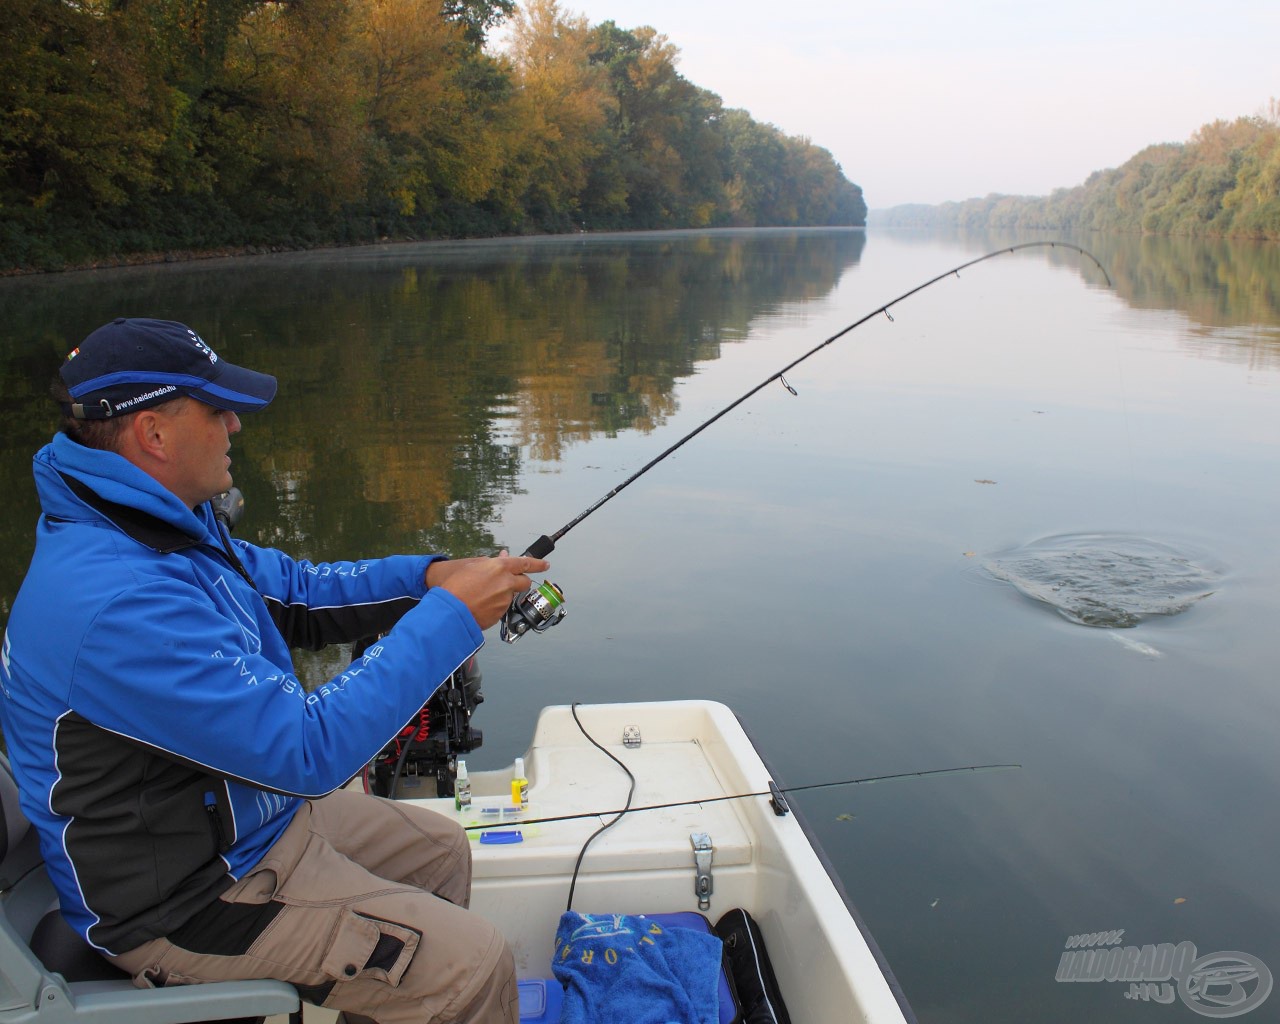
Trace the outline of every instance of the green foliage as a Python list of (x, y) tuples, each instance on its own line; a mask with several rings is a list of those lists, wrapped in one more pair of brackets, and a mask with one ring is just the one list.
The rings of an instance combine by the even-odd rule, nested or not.
[(1047, 197), (991, 196), (933, 207), (911, 206), (887, 211), (881, 222), (901, 226), (947, 226), (965, 229), (1039, 229), (1132, 232), (1178, 236), (1227, 237), (1280, 240), (1280, 110), (1273, 100), (1270, 116), (1241, 118), (1233, 122), (1218, 121), (1201, 127), (1186, 144), (1164, 144), (1147, 147), (1118, 168), (1096, 172), (1077, 188), (1059, 190)]
[[(862, 224), (867, 208), (828, 151), (753, 120), (678, 74), (676, 48), (652, 28), (597, 25), (563, 13), (555, 0), (528, 0), (518, 12), (514, 0), (127, 0), (0, 0), (0, 226), (0, 268), (54, 269), (171, 251), (367, 242), (383, 238), (728, 225)], [(488, 30), (514, 15), (516, 32), (509, 54), (493, 54), (483, 47)]]
[(446, 20), (462, 25), (465, 38), (470, 45), (479, 48), (484, 42), (488, 30), (500, 24), (514, 13), (516, 5), (515, 0), (442, 0), (441, 11)]

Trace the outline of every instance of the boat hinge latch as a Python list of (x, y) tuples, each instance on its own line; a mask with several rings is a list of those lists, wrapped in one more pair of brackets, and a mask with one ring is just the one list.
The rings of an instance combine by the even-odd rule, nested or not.
[(710, 898), (713, 891), (712, 864), (714, 849), (711, 838), (707, 833), (697, 832), (690, 834), (695, 864), (695, 879), (694, 890), (699, 902), (699, 909), (704, 911), (710, 909)]
[(623, 744), (626, 749), (637, 749), (641, 747), (641, 733), (638, 725), (626, 725), (623, 730)]

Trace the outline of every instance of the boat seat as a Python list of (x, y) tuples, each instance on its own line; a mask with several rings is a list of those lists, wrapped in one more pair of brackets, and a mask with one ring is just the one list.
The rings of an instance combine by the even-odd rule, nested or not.
[(128, 974), (94, 951), (79, 933), (72, 929), (56, 905), (42, 916), (29, 939), (31, 950), (48, 970), (61, 975), (68, 980), (83, 981), (130, 980)]
[(0, 1024), (184, 1024), (205, 1021), (241, 1022), (261, 1020), (268, 1016), (301, 1014), (298, 991), (284, 982), (270, 980), (234, 981), (155, 989), (137, 989), (128, 976), (96, 953), (66, 922), (58, 908), (57, 896), (41, 857), (36, 833), (20, 809), (17, 788), (7, 758), (0, 754)]

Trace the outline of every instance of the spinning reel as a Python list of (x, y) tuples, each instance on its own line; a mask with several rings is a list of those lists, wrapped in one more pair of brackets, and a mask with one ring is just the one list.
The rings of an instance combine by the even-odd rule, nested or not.
[(529, 590), (513, 599), (510, 607), (500, 622), (500, 634), (503, 642), (514, 643), (527, 632), (544, 632), (560, 622), (565, 616), (564, 596), (562, 590), (555, 584), (545, 580), (532, 586)]

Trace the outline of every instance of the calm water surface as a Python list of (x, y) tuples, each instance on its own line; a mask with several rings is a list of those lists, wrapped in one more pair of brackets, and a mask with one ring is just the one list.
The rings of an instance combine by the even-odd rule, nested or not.
[[(482, 768), (507, 764), (526, 745), (537, 709), (549, 703), (705, 696), (733, 705), (788, 784), (988, 762), (1020, 762), (1021, 770), (819, 791), (798, 798), (923, 1022), (1198, 1021), (1204, 1010), (1138, 998), (1125, 981), (1056, 981), (1069, 935), (1124, 929), (1124, 945), (1194, 942), (1199, 956), (1237, 950), (1280, 972), (1275, 663), (1280, 617), (1277, 468), (1280, 455), (1280, 246), (1090, 237), (1114, 284), (1066, 250), (1022, 252), (986, 262), (897, 306), (787, 375), (799, 397), (774, 384), (564, 537), (551, 560), (571, 613), (553, 634), (485, 648)], [(278, 375), (281, 396), (235, 439), (232, 470), (250, 505), (241, 534), (313, 558), (435, 548), (463, 554), (524, 545), (558, 528), (689, 429), (814, 344), (921, 281), (1013, 239), (947, 239), (870, 231), (672, 233), (430, 245), (295, 255), (0, 281), (4, 516), (0, 524), (0, 614), (6, 612), (28, 560), (36, 511), (28, 459), (54, 429), (41, 392), (62, 356), (93, 327), (120, 314), (189, 321), (225, 356)], [(1064, 539), (1188, 560), (1213, 578), (1210, 596), (1124, 629), (1084, 626), (990, 573), (992, 560), (1013, 552), (1063, 551)], [(1101, 586), (1109, 573), (1086, 559), (1072, 586)], [(1280, 993), (1242, 1019), (1275, 1020)], [(314, 680), (339, 663), (333, 654), (303, 666)]]

